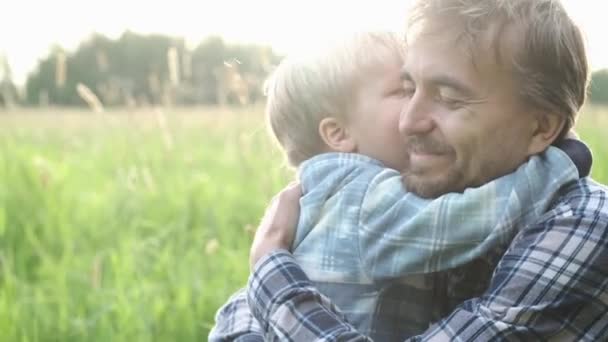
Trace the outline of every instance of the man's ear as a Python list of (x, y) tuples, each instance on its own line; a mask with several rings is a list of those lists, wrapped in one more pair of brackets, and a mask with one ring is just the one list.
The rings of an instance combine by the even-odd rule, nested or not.
[(344, 123), (336, 118), (329, 117), (323, 119), (319, 124), (319, 134), (322, 139), (329, 148), (334, 151), (348, 153), (356, 152), (357, 145), (349, 130)]
[(529, 148), (529, 155), (537, 154), (542, 152), (556, 140), (566, 125), (566, 120), (562, 115), (542, 113), (536, 115), (536, 125)]

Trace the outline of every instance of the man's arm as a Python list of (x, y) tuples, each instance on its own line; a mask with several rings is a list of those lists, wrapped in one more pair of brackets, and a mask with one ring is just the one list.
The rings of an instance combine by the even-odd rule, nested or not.
[(265, 334), (266, 340), (293, 341), (372, 341), (369, 338), (356, 331), (354, 327), (347, 322), (340, 310), (315, 288), (312, 283), (290, 253), (285, 250), (278, 249), (262, 257), (255, 266), (249, 280), (249, 287), (247, 294), (249, 305), (254, 316), (262, 323)]
[(241, 342), (264, 342), (262, 330), (257, 320), (251, 314), (247, 303), (246, 294), (246, 289), (241, 289), (231, 296), (227, 303), (218, 310), (215, 318), (216, 324), (212, 329), (208, 337), (208, 342), (226, 342), (230, 341)]
[[(541, 223), (527, 227), (518, 234), (496, 269), (489, 289), (483, 296), (466, 301), (450, 315), (433, 326), (421, 336), (413, 337), (415, 341), (442, 341), (447, 339), (467, 341), (486, 340), (543, 340), (547, 339), (582, 340), (601, 340), (608, 332), (608, 212), (606, 192), (584, 189), (571, 198), (580, 202), (577, 206), (562, 206), (548, 213)], [(266, 335), (296, 341), (367, 341), (368, 338), (358, 333), (342, 318), (338, 309), (315, 289), (289, 253), (279, 250), (264, 257), (257, 263), (249, 280), (248, 301), (253, 314), (263, 325)]]
[[(276, 233), (279, 227), (296, 226), (299, 213), (299, 199), (301, 195), (301, 189), (298, 183), (293, 182), (273, 198), (263, 217), (256, 234), (251, 251), (250, 259), (255, 260), (267, 253), (269, 249), (276, 245), (289, 245), (293, 239), (293, 231), (280, 231), (281, 235)], [(208, 341), (219, 342), (230, 341), (245, 342), (264, 341), (263, 332), (258, 322), (252, 315), (247, 304), (246, 289), (241, 289), (231, 296), (227, 302), (217, 311), (215, 319), (216, 323), (209, 334)]]

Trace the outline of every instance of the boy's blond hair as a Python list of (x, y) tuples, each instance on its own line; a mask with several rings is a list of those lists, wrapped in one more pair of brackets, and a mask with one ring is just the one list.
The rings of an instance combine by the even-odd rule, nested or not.
[(296, 167), (302, 162), (324, 151), (326, 147), (319, 133), (319, 124), (325, 117), (333, 117), (348, 120), (347, 114), (355, 103), (357, 90), (371, 70), (377, 70), (378, 66), (390, 62), (389, 58), (398, 58), (399, 62), (403, 60), (403, 41), (393, 32), (366, 32), (354, 34), (312, 55), (305, 57), (288, 57), (283, 60), (268, 80), (265, 87), (267, 97), (266, 108), (267, 119), (272, 133), (284, 150), (289, 164)]

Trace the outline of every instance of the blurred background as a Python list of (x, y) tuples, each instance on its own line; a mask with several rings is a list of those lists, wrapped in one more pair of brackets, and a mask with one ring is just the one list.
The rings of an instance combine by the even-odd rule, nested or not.
[[(263, 115), (263, 82), (284, 55), (306, 53), (331, 36), (366, 29), (402, 30), (410, 1), (380, 0), (355, 3), (320, 1), (237, 0), (213, 1), (23, 1), (4, 3), (0, 28), (0, 269), (0, 341), (205, 341), (216, 311), (232, 292), (245, 284), (248, 273), (248, 252), (253, 233), (268, 200), (293, 177), (266, 131)], [(585, 32), (593, 74), (589, 99), (577, 124), (577, 131), (594, 151), (593, 178), (608, 183), (608, 150), (604, 142), (608, 119), (608, 49), (604, 37), (607, 28), (604, 3), (595, 1), (563, 0), (569, 11)]]

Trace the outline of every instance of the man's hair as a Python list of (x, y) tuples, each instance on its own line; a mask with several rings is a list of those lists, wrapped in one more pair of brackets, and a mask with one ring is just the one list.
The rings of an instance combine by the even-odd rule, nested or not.
[[(472, 53), (479, 53), (475, 49), (484, 46), (482, 41), (492, 32), (491, 43), (498, 63), (509, 68), (513, 75), (522, 101), (533, 108), (549, 114), (560, 115), (565, 119), (566, 124), (560, 137), (564, 135), (574, 124), (578, 112), (585, 101), (589, 75), (588, 64), (583, 36), (579, 28), (568, 15), (559, 0), (418, 0), (411, 11), (407, 30), (419, 29), (429, 22), (442, 24), (452, 32), (456, 32), (463, 41), (468, 43)], [(507, 57), (503, 52), (502, 44), (506, 41), (515, 42), (515, 48)]]
[(318, 154), (324, 150), (325, 145), (319, 133), (319, 124), (325, 117), (336, 117), (348, 121), (347, 114), (355, 103), (358, 89), (370, 70), (376, 70), (379, 66), (390, 62), (390, 58), (403, 59), (403, 41), (396, 33), (384, 32), (366, 32), (353, 34), (329, 45), (312, 54), (305, 56), (291, 56), (284, 59), (275, 70), (266, 83), (265, 90), (267, 96), (266, 113), (270, 130), (285, 152), (288, 163), (292, 166), (297, 166), (302, 162)]

